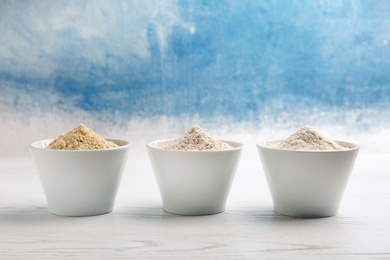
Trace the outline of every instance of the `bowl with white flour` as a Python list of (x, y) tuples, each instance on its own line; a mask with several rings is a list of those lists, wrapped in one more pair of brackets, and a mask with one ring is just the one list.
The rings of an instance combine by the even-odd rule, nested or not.
[(33, 142), (30, 146), (31, 153), (38, 171), (41, 183), (47, 199), (49, 211), (56, 215), (69, 216), (88, 216), (104, 214), (112, 211), (114, 206), (116, 194), (121, 180), (127, 159), (128, 149), (129, 145), (127, 141), (115, 139), (104, 139), (93, 132), (92, 129), (80, 124), (80, 126), (57, 138)]
[(243, 145), (237, 142), (217, 140), (207, 134), (198, 126), (194, 126), (181, 137), (182, 138), (149, 142), (147, 148), (150, 160), (163, 202), (163, 209), (167, 212), (182, 215), (205, 215), (216, 214), (224, 211), (229, 193), (239, 162)]
[(358, 145), (352, 143), (339, 141), (334, 141), (324, 136), (310, 127), (307, 126), (300, 129), (286, 139), (282, 140), (267, 141), (259, 142), (257, 146), (262, 165), (273, 202), (274, 210), (278, 213), (289, 216), (306, 218), (329, 217), (338, 214), (341, 201), (349, 180), (359, 149)]

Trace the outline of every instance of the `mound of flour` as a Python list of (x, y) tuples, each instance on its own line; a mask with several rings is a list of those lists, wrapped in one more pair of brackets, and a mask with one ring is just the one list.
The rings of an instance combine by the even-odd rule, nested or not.
[(197, 125), (190, 129), (180, 138), (173, 141), (167, 145), (163, 147), (164, 149), (175, 150), (188, 150), (197, 151), (218, 150), (225, 150), (234, 148), (227, 143), (217, 140), (212, 137), (205, 132)]
[(60, 150), (91, 150), (98, 149), (111, 148), (118, 147), (118, 145), (110, 141), (108, 141), (98, 135), (90, 128), (82, 124), (81, 123), (79, 126), (53, 140), (48, 146), (49, 149)]
[(347, 150), (348, 148), (342, 146), (330, 139), (329, 139), (313, 129), (309, 126), (305, 126), (300, 129), (296, 132), (291, 135), (286, 139), (270, 147), (274, 148), (292, 150), (316, 151), (321, 150)]

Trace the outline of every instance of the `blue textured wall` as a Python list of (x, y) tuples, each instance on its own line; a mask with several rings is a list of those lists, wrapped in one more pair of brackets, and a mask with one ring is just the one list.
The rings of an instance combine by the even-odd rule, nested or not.
[(389, 111), (390, 105), (390, 0), (340, 0), (262, 1), (254, 0), (232, 1), (21, 1), (3, 1), (0, 4), (0, 106), (3, 110), (21, 111), (27, 115), (37, 113), (83, 111), (100, 120), (109, 120), (114, 116), (125, 122), (135, 116), (147, 117), (166, 115), (197, 115), (201, 117), (226, 116), (237, 122), (254, 121), (265, 114), (274, 117), (294, 111), (325, 111), (366, 110)]

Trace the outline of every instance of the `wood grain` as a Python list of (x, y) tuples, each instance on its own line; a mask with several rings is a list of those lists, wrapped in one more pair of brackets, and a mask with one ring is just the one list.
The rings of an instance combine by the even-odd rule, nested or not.
[(389, 163), (382, 161), (363, 160), (356, 165), (341, 206), (340, 212), (336, 217), (317, 219), (299, 219), (282, 216), (273, 212), (271, 198), (258, 161), (242, 161), (231, 191), (226, 211), (216, 215), (193, 217), (175, 215), (164, 212), (161, 208), (161, 201), (156, 183), (148, 161), (129, 161), (118, 194), (114, 211), (108, 214), (98, 216), (77, 218), (56, 216), (48, 212), (44, 195), (32, 161), (28, 158), (0, 158), (0, 259), (27, 258), (67, 258), (88, 259), (103, 258), (168, 259), (311, 259), (315, 257), (321, 259), (390, 259), (390, 185)]

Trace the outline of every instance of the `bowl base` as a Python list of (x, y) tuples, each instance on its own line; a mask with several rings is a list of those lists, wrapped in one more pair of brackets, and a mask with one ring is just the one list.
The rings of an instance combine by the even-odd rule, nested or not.
[(186, 212), (171, 210), (163, 208), (164, 211), (168, 213), (177, 215), (186, 216), (201, 216), (214, 215), (219, 214), (225, 211), (225, 209), (216, 211), (211, 211), (193, 212)]
[(339, 213), (322, 214), (304, 213), (285, 213), (281, 211), (275, 210), (274, 208), (274, 212), (281, 215), (296, 218), (304, 218), (308, 219), (319, 218), (325, 218), (332, 217), (338, 214)]
[(102, 212), (90, 213), (78, 213), (80, 214), (74, 213), (58, 212), (50, 210), (49, 211), (53, 214), (58, 216), (69, 217), (86, 217), (102, 215), (107, 214), (111, 212), (113, 211), (111, 210)]

